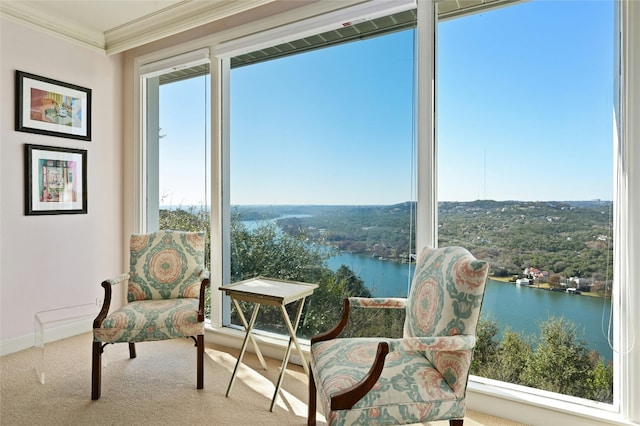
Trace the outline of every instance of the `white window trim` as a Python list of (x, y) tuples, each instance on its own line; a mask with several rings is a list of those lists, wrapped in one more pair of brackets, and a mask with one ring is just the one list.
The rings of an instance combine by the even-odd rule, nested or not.
[(147, 78), (161, 75), (168, 72), (181, 70), (209, 62), (210, 58), (210, 48), (202, 48), (196, 50), (162, 59), (144, 63), (139, 66), (139, 71), (142, 76)]
[(327, 13), (311, 18), (306, 19), (287, 25), (274, 28), (244, 37), (219, 44), (216, 48), (216, 56), (221, 59), (229, 58), (292, 41), (345, 26), (416, 8), (416, 0), (378, 0), (363, 3), (352, 7)]
[(625, 220), (627, 228), (620, 229), (626, 236), (626, 245), (620, 248), (624, 270), (619, 282), (619, 292), (633, 302), (629, 310), (624, 309), (618, 317), (623, 318), (630, 326), (622, 330), (621, 342), (624, 352), (620, 356), (618, 379), (622, 387), (620, 391), (621, 397), (622, 417), (640, 425), (640, 348), (640, 306), (635, 304), (640, 304), (640, 237), (640, 29), (637, 24), (640, 20), (640, 2), (626, 0), (621, 3), (621, 97), (621, 138), (623, 145), (624, 186), (621, 187), (626, 202), (625, 209), (621, 213)]
[(436, 61), (437, 21), (436, 4), (429, 0), (419, 0), (417, 6), (417, 70), (416, 74), (417, 94), (417, 104), (415, 121), (417, 130), (417, 155), (416, 170), (417, 176), (416, 237), (415, 246), (419, 249), (427, 245), (437, 246), (438, 237), (437, 232), (438, 227), (437, 169), (436, 116), (435, 100), (436, 96)]
[[(615, 327), (625, 350), (617, 355), (616, 374), (620, 407), (619, 411), (611, 411), (610, 406), (603, 408), (596, 403), (593, 407), (552, 396), (523, 391), (514, 385), (494, 384), (488, 379), (472, 377), (469, 382), (467, 402), (469, 409), (530, 424), (600, 425), (604, 422), (612, 424), (640, 424), (640, 379), (640, 326), (621, 328), (618, 322)], [(621, 84), (622, 124), (619, 135), (623, 143), (623, 166), (624, 172), (621, 198), (626, 201), (621, 215), (626, 219), (626, 246), (619, 247), (622, 269), (619, 279), (619, 292), (630, 298), (632, 305), (622, 313), (625, 324), (640, 324), (640, 286), (632, 284), (640, 275), (640, 204), (640, 111), (640, 28), (631, 24), (640, 21), (640, 2), (620, 0), (621, 14), (622, 72)], [(220, 166), (223, 160), (221, 137), (224, 126), (222, 100), (225, 90), (222, 80), (224, 72), (221, 59), (211, 63), (212, 135), (212, 206), (223, 206), (222, 176)], [(134, 229), (140, 229), (140, 222), (144, 216), (141, 207), (144, 166), (144, 154), (139, 137), (142, 114), (140, 98), (134, 100), (135, 121), (133, 125), (135, 134), (133, 157), (134, 172), (133, 181)], [(195, 47), (210, 46), (215, 49), (219, 42), (246, 34), (255, 33), (255, 27), (230, 31), (226, 38), (222, 35), (170, 49), (176, 53), (189, 51)], [(212, 320), (208, 333), (219, 344), (239, 347), (242, 333), (232, 330), (220, 329), (220, 318)], [(217, 286), (220, 282), (222, 260), (221, 246), (212, 245), (212, 268), (215, 272), (212, 276), (212, 302), (220, 306), (222, 298)], [(222, 216), (219, 209), (212, 208), (212, 238), (218, 241), (222, 239)], [(146, 61), (136, 58), (134, 68), (134, 93), (141, 93), (139, 66)], [(285, 342), (280, 346), (277, 339), (269, 343), (273, 349), (270, 356), (281, 357)], [(427, 243), (437, 238), (436, 234), (422, 236)], [(436, 222), (435, 212), (431, 211), (427, 222)], [(156, 52), (153, 57), (160, 60), (164, 54)], [(431, 194), (433, 190), (428, 188), (419, 194)], [(427, 132), (433, 135), (436, 130), (433, 125)], [(427, 150), (427, 162), (429, 155), (435, 157), (435, 146), (431, 154)], [(433, 204), (424, 208), (433, 210)], [(224, 341), (216, 340), (221, 336), (225, 337)]]

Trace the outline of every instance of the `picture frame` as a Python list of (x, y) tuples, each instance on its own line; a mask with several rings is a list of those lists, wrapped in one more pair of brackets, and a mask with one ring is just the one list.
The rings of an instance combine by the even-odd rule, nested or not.
[(30, 144), (25, 144), (25, 215), (87, 214), (87, 151), (83, 150)]
[(15, 130), (17, 131), (89, 141), (91, 140), (91, 89), (16, 70), (15, 113)]

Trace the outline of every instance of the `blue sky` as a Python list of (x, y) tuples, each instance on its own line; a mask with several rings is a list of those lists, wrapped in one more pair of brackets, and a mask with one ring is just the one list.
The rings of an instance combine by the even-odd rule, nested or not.
[(231, 76), (231, 136), (233, 143), (232, 151), (231, 204), (269, 204), (274, 202), (298, 204), (385, 204), (405, 201), (411, 199), (412, 93), (412, 50), (411, 33), (405, 32), (386, 37), (341, 45), (233, 70)]
[[(533, 1), (438, 24), (438, 119), (439, 199), (445, 201), (485, 199), (557, 200), (612, 199), (613, 19), (611, 1), (552, 1)], [(231, 204), (393, 204), (413, 199), (411, 159), (414, 130), (412, 124), (413, 32), (407, 31), (234, 69), (231, 73)], [(203, 81), (163, 87), (161, 122), (166, 175), (161, 179), (161, 192), (169, 195), (172, 204), (200, 204), (204, 178), (198, 176), (190, 161), (201, 162), (204, 151), (199, 141), (204, 138)]]
[(160, 205), (210, 205), (210, 199), (205, 196), (206, 192), (205, 182), (207, 181), (206, 171), (210, 172), (209, 162), (205, 161), (210, 155), (207, 145), (210, 129), (208, 124), (209, 110), (207, 95), (210, 90), (208, 78), (199, 77), (161, 86), (160, 97), (160, 134), (165, 136), (160, 139)]

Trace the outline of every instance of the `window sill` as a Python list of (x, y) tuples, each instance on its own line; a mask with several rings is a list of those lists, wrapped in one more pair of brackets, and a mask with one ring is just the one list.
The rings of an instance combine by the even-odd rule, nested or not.
[(470, 376), (467, 395), (467, 407), (472, 410), (528, 424), (557, 424), (581, 426), (610, 424), (621, 425), (630, 425), (634, 424), (624, 420), (612, 405), (590, 401), (582, 399), (484, 378), (476, 376)]

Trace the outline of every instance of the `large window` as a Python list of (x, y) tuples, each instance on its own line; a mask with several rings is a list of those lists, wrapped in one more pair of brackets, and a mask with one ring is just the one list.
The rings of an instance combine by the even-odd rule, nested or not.
[[(420, 0), (417, 6), (370, 15), (342, 8), (331, 31), (332, 13), (282, 27), (258, 33), (257, 25), (215, 35), (209, 47), (216, 50), (219, 61), (213, 69), (214, 83), (201, 90), (214, 94), (214, 137), (212, 186), (204, 188), (204, 206), (212, 200), (214, 281), (224, 284), (260, 274), (322, 284), (308, 303), (298, 335), (303, 338), (329, 327), (341, 309), (341, 298), (348, 294), (405, 296), (411, 277), (411, 260), (418, 244), (462, 245), (492, 262), (492, 278), (486, 296), (470, 390), (479, 402), (509, 392), (509, 399), (498, 398), (513, 411), (538, 405), (597, 418), (619, 410), (624, 418), (638, 419), (633, 397), (637, 395), (637, 331), (630, 318), (638, 318), (633, 282), (639, 234), (633, 225), (638, 203), (633, 180), (638, 157), (628, 135), (636, 135), (626, 110), (637, 106), (631, 92), (637, 37), (629, 28), (635, 22), (619, 21), (613, 9), (619, 6), (627, 20), (639, 13), (627, 3), (605, 0), (596, 2), (532, 1), (435, 2), (437, 25), (424, 19), (433, 2)], [(200, 200), (189, 201), (168, 188), (153, 168), (160, 163), (162, 144), (175, 132), (161, 122), (147, 129), (148, 143), (140, 173), (152, 200), (143, 191), (145, 226), (159, 222), (162, 196), (171, 194), (171, 205), (200, 206)], [(241, 328), (227, 300), (215, 291), (212, 325)], [(281, 333), (279, 312), (266, 313), (260, 320), (260, 329)], [(395, 317), (361, 321), (366, 325), (380, 325), (378, 332), (398, 331)], [(403, 2), (370, 2), (359, 6), (393, 7)], [(563, 372), (563, 383), (553, 383), (546, 372)], [(148, 97), (147, 114), (158, 101)]]
[(611, 117), (614, 97), (613, 24), (613, 1), (587, 2), (533, 1), (439, 23), (438, 32), (438, 143), (439, 245), (465, 245), (478, 257), (491, 260), (492, 272), (483, 306), (480, 339), (472, 374), (608, 403), (613, 403), (613, 332), (610, 318), (613, 275), (613, 133)]
[[(230, 69), (230, 243), (231, 282), (261, 276), (318, 283), (320, 287), (308, 301), (301, 324), (300, 334), (306, 338), (325, 330), (339, 319), (342, 298), (348, 295), (406, 296), (411, 272), (410, 255), (414, 250), (412, 226), (414, 207), (412, 113), (414, 48), (414, 31), (408, 28), (360, 41), (335, 43), (327, 47)], [(265, 309), (257, 324), (264, 330), (283, 331), (279, 311)], [(241, 324), (236, 315), (229, 315), (230, 324)]]

